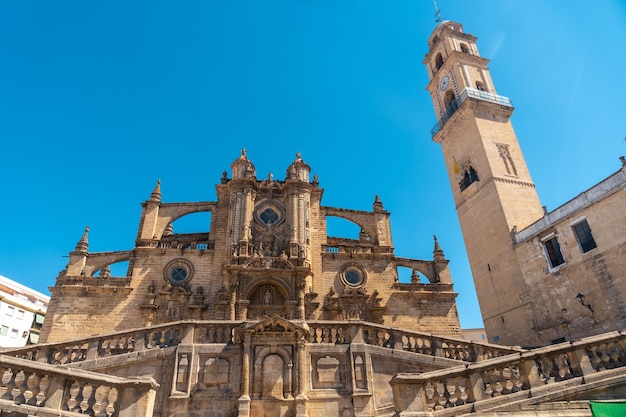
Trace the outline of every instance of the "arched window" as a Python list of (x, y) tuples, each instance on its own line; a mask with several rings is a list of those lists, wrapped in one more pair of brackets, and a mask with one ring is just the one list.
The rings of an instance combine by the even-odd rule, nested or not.
[(469, 53), (469, 49), (467, 45), (463, 43), (460, 46), (461, 52), (465, 53)]
[(440, 53), (436, 55), (435, 62), (435, 69), (438, 70), (442, 67), (444, 62), (441, 54)]
[(444, 104), (446, 108), (446, 110), (448, 110), (454, 105), (456, 105), (456, 99), (455, 95), (453, 91), (447, 91), (445, 95), (444, 100)]
[(480, 91), (486, 91), (486, 89), (483, 83), (479, 81), (476, 81), (476, 88)]

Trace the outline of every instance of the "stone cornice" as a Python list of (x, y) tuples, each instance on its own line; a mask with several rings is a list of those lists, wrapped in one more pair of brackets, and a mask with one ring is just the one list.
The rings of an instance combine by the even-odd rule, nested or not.
[(535, 184), (533, 183), (522, 181), (516, 180), (509, 178), (495, 177), (493, 178), (495, 182), (502, 182), (510, 184), (525, 186), (532, 188), (535, 188)]

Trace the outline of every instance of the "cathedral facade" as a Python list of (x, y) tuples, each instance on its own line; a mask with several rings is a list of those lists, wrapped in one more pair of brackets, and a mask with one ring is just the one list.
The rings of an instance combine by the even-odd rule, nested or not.
[[(285, 179), (257, 178), (255, 167), (243, 150), (217, 185), (217, 202), (163, 203), (160, 182), (144, 204), (134, 249), (122, 251), (89, 253), (88, 228), (71, 253), (69, 263), (57, 279), (41, 340), (50, 343), (136, 329), (163, 329), (151, 336), (149, 344), (179, 346), (162, 370), (144, 363), (106, 370), (116, 375), (151, 374), (162, 386), (156, 411), (173, 416), (191, 415), (190, 410), (212, 410), (219, 415), (261, 415), (262, 410), (273, 410), (280, 415), (311, 415), (358, 407), (365, 416), (393, 405), (389, 381), (397, 372), (441, 369), (445, 364), (411, 359), (417, 349), (434, 349), (437, 343), (453, 346), (460, 341), (460, 327), (448, 262), (435, 237), (433, 258), (426, 260), (395, 257), (389, 215), (377, 195), (370, 212), (323, 206), (321, 202), (323, 190), (300, 155), (286, 168)], [(172, 224), (183, 216), (200, 212), (211, 212), (211, 224), (196, 233), (176, 233)], [(361, 227), (358, 239), (327, 236), (326, 219), (331, 216), (343, 218)], [(111, 277), (110, 264), (128, 261), (128, 273), (122, 277)], [(407, 357), (390, 354), (388, 349), (398, 343), (407, 345)], [(397, 267), (411, 268), (411, 282), (399, 282)], [(420, 338), (432, 333), (458, 341), (422, 342)], [(373, 352), (366, 344), (374, 344), (382, 352)]]

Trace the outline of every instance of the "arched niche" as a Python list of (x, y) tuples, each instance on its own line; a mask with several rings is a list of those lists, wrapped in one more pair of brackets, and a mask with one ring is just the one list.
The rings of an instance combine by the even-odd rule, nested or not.
[(287, 317), (290, 312), (287, 306), (289, 298), (287, 290), (281, 285), (274, 281), (267, 280), (257, 284), (249, 291), (246, 297), (249, 303), (247, 310), (247, 319), (260, 319), (269, 316), (276, 316)]
[(282, 287), (273, 282), (265, 282), (256, 286), (250, 293), (248, 299), (250, 302), (250, 306), (260, 305), (271, 306), (283, 305), (287, 299), (286, 293)]
[(283, 399), (289, 398), (293, 397), (294, 366), (292, 348), (289, 346), (263, 347), (259, 346), (257, 351), (253, 369), (253, 396), (257, 397)]

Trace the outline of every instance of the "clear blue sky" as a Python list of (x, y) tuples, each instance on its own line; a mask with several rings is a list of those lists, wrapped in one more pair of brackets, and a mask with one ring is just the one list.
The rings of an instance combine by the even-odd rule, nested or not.
[[(435, 27), (433, 2), (429, 0), (367, 0), (114, 1), (1, 1), (0, 5), (0, 176), (2, 183), (0, 255), (0, 273), (47, 294), (87, 224), (91, 226), (90, 251), (126, 250), (133, 247), (142, 203), (160, 177), (164, 202), (216, 200), (214, 184), (244, 146), (262, 178), (270, 171), (280, 180), (298, 150), (319, 176), (325, 205), (370, 210), (375, 194), (379, 194), (391, 218), (396, 255), (431, 260), (435, 233), (451, 265), (463, 327), (479, 327), (482, 323), (440, 149), (428, 134), (436, 119), (425, 85), (429, 82), (422, 61), (427, 49), (427, 38)], [(439, 0), (443, 18), (463, 23), (466, 31), (477, 36), (481, 55), (492, 60), (490, 69), (498, 93), (510, 97), (516, 107), (513, 122), (543, 204), (551, 210), (620, 168), (618, 157), (626, 153), (625, 136), (626, 4), (621, 0), (573, 1), (513, 0)]]

